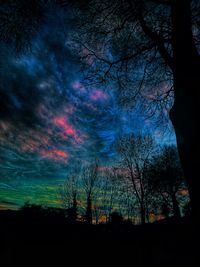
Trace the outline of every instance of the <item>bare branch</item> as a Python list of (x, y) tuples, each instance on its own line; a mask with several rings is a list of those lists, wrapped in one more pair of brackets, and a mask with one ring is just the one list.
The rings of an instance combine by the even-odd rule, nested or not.
[(157, 34), (150, 29), (147, 25), (143, 17), (140, 12), (139, 17), (140, 24), (145, 34), (156, 44), (161, 55), (168, 66), (172, 69), (173, 69), (173, 60), (172, 58), (166, 49), (164, 44), (165, 42), (165, 41), (162, 36)]

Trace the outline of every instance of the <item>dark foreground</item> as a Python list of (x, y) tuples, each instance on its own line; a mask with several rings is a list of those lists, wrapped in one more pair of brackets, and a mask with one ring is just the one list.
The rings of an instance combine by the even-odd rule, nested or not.
[(78, 223), (75, 225), (66, 221), (66, 219), (57, 215), (41, 217), (23, 213), (18, 211), (0, 211), (0, 230), (2, 249), (1, 248), (0, 266), (4, 266), (8, 265), (13, 266), (40, 266), (41, 264), (57, 266), (157, 266), (167, 267), (186, 266), (191, 267), (196, 266), (200, 266), (199, 261), (200, 253), (198, 254), (199, 247), (198, 238), (197, 224), (186, 218), (177, 220), (173, 219), (164, 220), (156, 223), (143, 226), (136, 226), (121, 223), (117, 224), (90, 226), (83, 223)]

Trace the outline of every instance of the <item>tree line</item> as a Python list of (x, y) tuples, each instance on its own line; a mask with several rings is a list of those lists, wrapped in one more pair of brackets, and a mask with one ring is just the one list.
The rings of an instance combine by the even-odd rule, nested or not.
[(189, 197), (187, 193), (187, 189), (180, 163), (176, 146), (172, 145), (166, 145), (161, 148), (156, 148), (153, 138), (148, 135), (140, 135), (130, 134), (120, 137), (115, 146), (117, 155), (115, 162), (108, 166), (101, 166), (97, 159), (83, 166), (79, 163), (69, 174), (65, 182), (61, 187), (59, 191), (59, 196), (67, 212), (68, 219), (73, 221), (82, 220), (90, 224), (95, 223), (97, 224), (102, 222), (107, 223), (117, 217), (136, 224), (143, 224), (149, 222), (155, 218), (165, 218), (172, 216), (179, 217), (189, 212)]

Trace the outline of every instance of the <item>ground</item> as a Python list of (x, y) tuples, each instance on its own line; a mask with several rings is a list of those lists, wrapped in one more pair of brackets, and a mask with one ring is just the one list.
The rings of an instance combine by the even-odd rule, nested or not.
[(193, 267), (200, 266), (198, 263), (197, 251), (198, 247), (195, 242), (195, 237), (198, 241), (197, 230), (197, 224), (192, 222), (189, 218), (184, 218), (177, 220), (173, 218), (142, 226), (136, 226), (128, 224), (115, 224), (91, 226), (84, 223), (73, 224), (65, 221), (67, 220), (58, 214), (42, 216), (31, 213), (27, 214), (17, 211), (0, 211), (0, 231), (3, 247), (1, 250), (0, 266), (16, 266), (17, 264), (29, 266), (32, 265), (38, 266), (40, 264), (54, 264), (54, 266), (108, 266), (113, 266), (117, 265), (124, 266), (154, 266), (171, 267), (184, 266)]

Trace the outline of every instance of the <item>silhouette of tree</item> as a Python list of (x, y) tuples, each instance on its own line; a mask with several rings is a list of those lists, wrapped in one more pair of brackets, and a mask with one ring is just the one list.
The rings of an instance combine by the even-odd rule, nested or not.
[(111, 221), (111, 213), (115, 210), (129, 220), (132, 220), (134, 215), (137, 213), (136, 210), (137, 203), (136, 202), (135, 196), (133, 193), (132, 185), (130, 185), (130, 180), (128, 179), (124, 179), (124, 171), (123, 167), (119, 166), (118, 167), (114, 166), (115, 167), (110, 167), (106, 170), (105, 174), (108, 182), (107, 201), (108, 202), (105, 201), (107, 209), (107, 215), (106, 213), (107, 222)]
[(119, 139), (117, 143), (116, 148), (119, 154), (120, 158), (121, 165), (124, 170), (123, 178), (129, 182), (129, 186), (131, 186), (138, 202), (140, 207), (141, 223), (144, 224), (146, 215), (146, 200), (148, 196), (148, 191), (147, 184), (145, 178), (144, 172), (149, 159), (150, 159), (153, 150), (154, 144), (152, 137), (148, 136), (130, 134), (124, 136)]
[(107, 177), (104, 177), (100, 176), (96, 184), (96, 187), (95, 194), (93, 194), (93, 214), (95, 218), (96, 222), (97, 225), (99, 221), (100, 220), (104, 219), (104, 215), (105, 216), (105, 220), (108, 221), (108, 215), (110, 210), (109, 201), (110, 196), (111, 198), (112, 192), (112, 191), (110, 187), (109, 186), (109, 182)]
[(95, 188), (98, 178), (98, 167), (99, 169), (98, 163), (96, 160), (95, 162), (90, 164), (89, 166), (85, 166), (82, 171), (82, 181), (83, 191), (85, 192), (86, 198), (86, 209), (85, 218), (87, 223), (91, 224), (92, 222), (92, 206), (93, 196)]
[(94, 219), (95, 217), (96, 224), (98, 224), (100, 220), (104, 219), (104, 215), (106, 218), (107, 212), (107, 208), (108, 210), (107, 203), (107, 198), (109, 194), (110, 193), (109, 188), (107, 181), (107, 177), (104, 177), (99, 170), (99, 176), (95, 183), (95, 191), (93, 195), (93, 206), (92, 211)]
[(122, 202), (123, 195), (122, 192), (122, 181), (121, 174), (118, 168), (109, 166), (109, 167), (104, 170), (104, 176), (102, 180), (102, 195), (101, 197), (104, 208), (104, 210), (106, 218), (106, 222), (109, 222), (111, 219), (111, 213), (113, 212), (113, 208), (119, 207)]
[(183, 174), (180, 163), (177, 150), (175, 146), (171, 145), (172, 146), (165, 146), (157, 156), (153, 157), (152, 161), (149, 167), (149, 171), (147, 167), (146, 174), (148, 178), (149, 187), (152, 189), (153, 194), (158, 194), (162, 197), (163, 203), (163, 207), (165, 211), (170, 208), (172, 203), (172, 207), (173, 213), (175, 217), (180, 217), (180, 212), (179, 205), (177, 199), (177, 192), (185, 186), (184, 181)]
[(187, 181), (194, 215), (199, 213), (199, 191), (197, 175), (199, 171), (198, 161), (199, 153), (199, 107), (200, 63), (199, 48), (200, 2), (196, 0), (122, 0), (101, 0), (93, 0), (84, 2), (77, 1), (77, 31), (74, 35), (74, 40), (80, 44), (80, 55), (83, 62), (90, 68), (86, 75), (87, 80), (93, 83), (111, 81), (119, 86), (119, 94), (124, 101), (134, 103), (138, 98), (143, 104), (149, 116), (156, 114), (160, 111), (164, 115), (168, 110), (175, 131), (178, 149), (185, 177)]
[(79, 192), (79, 188), (80, 170), (80, 166), (78, 167), (76, 166), (69, 174), (68, 178), (65, 182), (63, 186), (61, 188), (59, 194), (66, 210), (67, 210), (67, 213), (68, 219), (74, 222), (77, 221), (78, 212), (77, 209), (77, 200)]

